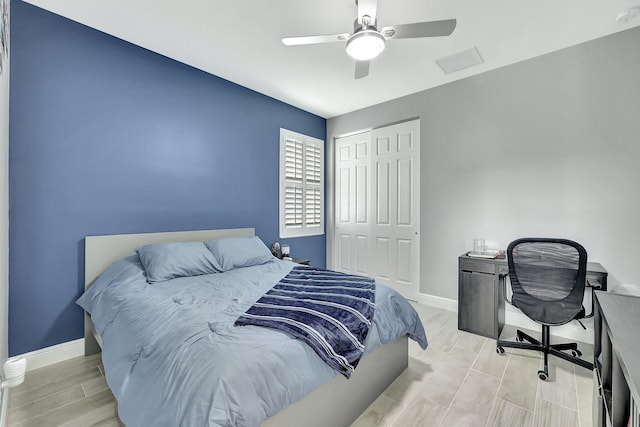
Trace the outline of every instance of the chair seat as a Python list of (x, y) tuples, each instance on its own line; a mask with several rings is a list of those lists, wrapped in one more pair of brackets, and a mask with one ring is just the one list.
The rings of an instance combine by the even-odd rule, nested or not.
[(540, 304), (532, 304), (531, 301), (518, 302), (517, 298), (513, 298), (512, 305), (520, 309), (528, 317), (538, 323), (555, 326), (566, 324), (574, 320), (578, 320), (586, 317), (586, 310), (583, 304), (576, 314), (572, 315), (575, 310), (575, 307), (560, 307), (557, 305), (547, 308)]

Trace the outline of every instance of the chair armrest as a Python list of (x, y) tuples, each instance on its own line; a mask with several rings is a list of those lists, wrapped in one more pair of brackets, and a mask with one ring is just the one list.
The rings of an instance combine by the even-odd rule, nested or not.
[(591, 296), (592, 304), (591, 311), (590, 313), (585, 315), (584, 318), (590, 318), (594, 316), (594, 307), (595, 303), (594, 301), (595, 293), (594, 295), (595, 290), (601, 290), (603, 287), (599, 280), (595, 279), (590, 279), (592, 280), (587, 279), (586, 282), (586, 288), (590, 288), (591, 290)]
[(502, 294), (506, 302), (510, 304), (511, 305), (513, 305), (512, 300), (509, 300), (507, 296), (507, 281), (508, 275), (503, 276), (500, 281), (503, 288), (502, 290)]

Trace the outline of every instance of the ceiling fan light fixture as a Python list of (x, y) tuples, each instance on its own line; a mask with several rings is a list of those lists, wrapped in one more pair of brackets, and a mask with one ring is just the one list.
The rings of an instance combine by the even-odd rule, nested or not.
[(371, 29), (363, 29), (353, 34), (347, 42), (346, 49), (347, 54), (356, 60), (361, 61), (365, 61), (370, 60), (378, 56), (385, 49), (385, 39), (378, 31)]

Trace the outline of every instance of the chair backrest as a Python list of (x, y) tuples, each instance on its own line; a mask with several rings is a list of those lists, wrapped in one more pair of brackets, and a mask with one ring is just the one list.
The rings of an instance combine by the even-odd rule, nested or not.
[(530, 318), (542, 324), (555, 325), (565, 324), (574, 319), (581, 310), (585, 287), (586, 278), (587, 256), (586, 250), (578, 243), (565, 239), (543, 238), (521, 238), (510, 243), (507, 249), (509, 272), (513, 293), (512, 302)]

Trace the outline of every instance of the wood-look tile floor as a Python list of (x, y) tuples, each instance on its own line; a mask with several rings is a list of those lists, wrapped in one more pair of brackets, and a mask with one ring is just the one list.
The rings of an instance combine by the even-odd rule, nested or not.
[[(457, 330), (457, 314), (446, 310), (414, 304), (424, 323), (430, 346), (425, 352), (410, 340), (410, 366), (350, 427), (397, 426), (481, 426), (592, 427), (593, 381), (590, 371), (554, 357), (550, 358), (550, 377), (545, 383), (536, 377), (542, 358), (536, 353), (510, 349), (500, 356), (495, 353), (495, 341)], [(117, 406), (104, 378), (100, 354), (77, 358), (28, 372), (24, 383), (11, 391), (9, 406), (9, 426), (78, 426), (124, 426), (117, 417)], [(586, 359), (590, 359), (593, 350), (591, 346), (580, 345)], [(508, 338), (515, 336), (515, 329), (507, 327), (501, 336)]]
[[(420, 315), (427, 332), (429, 347), (424, 351), (411, 340), (409, 350), (409, 367), (350, 427), (397, 426), (434, 426), (585, 427), (592, 427), (593, 380), (591, 371), (553, 356), (549, 358), (549, 379), (545, 381), (538, 380), (537, 371), (542, 368), (542, 356), (537, 352), (505, 348), (505, 354), (497, 355), (495, 340), (457, 330), (457, 313), (417, 304), (413, 304)], [(578, 343), (585, 360), (593, 360), (593, 345)], [(501, 339), (514, 340), (516, 328), (506, 326), (501, 335)], [(528, 331), (532, 335), (539, 338), (540, 332)]]
[(116, 402), (106, 382), (103, 372), (101, 353), (86, 357), (79, 357), (42, 368), (27, 372), (24, 383), (9, 392), (9, 426), (27, 427), (56, 426), (74, 427), (103, 426), (116, 427), (122, 425), (117, 418)]

